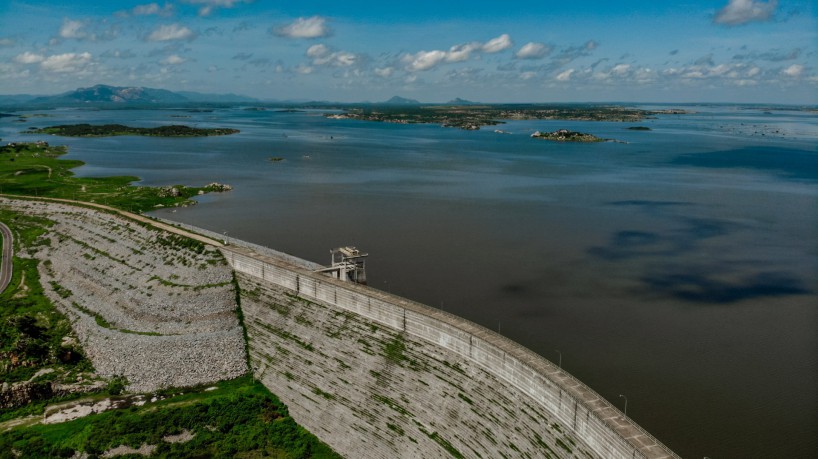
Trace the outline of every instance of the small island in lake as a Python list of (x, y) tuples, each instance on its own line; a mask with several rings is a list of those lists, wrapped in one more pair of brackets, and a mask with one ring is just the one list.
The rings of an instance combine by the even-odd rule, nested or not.
[(501, 120), (531, 120), (535, 119), (552, 120), (638, 122), (651, 117), (658, 112), (615, 106), (573, 105), (536, 105), (526, 104), (492, 105), (394, 105), (371, 104), (343, 107), (344, 113), (328, 113), (323, 116), (332, 119), (348, 119), (405, 124), (428, 123), (467, 130), (477, 130), (484, 126), (491, 126), (505, 123)]
[(565, 129), (560, 129), (553, 132), (544, 132), (536, 131), (530, 136), (533, 138), (564, 142), (583, 142), (587, 143), (608, 141), (608, 139), (600, 138), (592, 134), (576, 132)]
[(645, 126), (632, 126), (625, 129), (631, 130), (638, 131), (649, 131), (653, 130), (649, 127)]
[(183, 125), (173, 125), (150, 128), (131, 127), (118, 124), (95, 125), (87, 124), (77, 124), (73, 125), (59, 125), (37, 129), (31, 127), (25, 134), (44, 134), (75, 137), (98, 137), (132, 135), (164, 137), (195, 137), (229, 135), (240, 132), (239, 130), (227, 128), (195, 128)]

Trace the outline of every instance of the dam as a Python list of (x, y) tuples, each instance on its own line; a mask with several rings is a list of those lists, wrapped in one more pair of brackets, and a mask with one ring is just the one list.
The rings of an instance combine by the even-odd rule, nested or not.
[(263, 254), (239, 243), (220, 248), (236, 274), (241, 293), (241, 308), (247, 333), (251, 369), (256, 377), (287, 404), (294, 418), (341, 454), (350, 457), (380, 458), (453, 457), (527, 457), (676, 458), (675, 454), (588, 387), (542, 357), (492, 331), (457, 316), (368, 287), (322, 275), (309, 268), (309, 262)]
[[(520, 458), (673, 458), (677, 456), (595, 392), (547, 360), (492, 331), (457, 316), (397, 296), (318, 272), (326, 269), (314, 263), (237, 240), (222, 243), (220, 235), (198, 228), (185, 228), (97, 204), (78, 207), (63, 200), (17, 200), (0, 198), (0, 204), (22, 213), (44, 217), (55, 223), (48, 230), (56, 245), (45, 239), (35, 255), (44, 261), (39, 271), (49, 298), (75, 321), (73, 325), (99, 374), (127, 376), (130, 390), (151, 391), (161, 387), (181, 387), (237, 377), (249, 371), (286, 404), (293, 418), (342, 455), (351, 458)], [(180, 235), (199, 241), (200, 245), (187, 243)]]

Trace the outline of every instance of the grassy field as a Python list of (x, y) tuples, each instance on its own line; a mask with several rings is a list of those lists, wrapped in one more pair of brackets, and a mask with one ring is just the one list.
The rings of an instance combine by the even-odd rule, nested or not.
[(59, 159), (68, 152), (65, 146), (52, 146), (44, 142), (10, 144), (0, 147), (0, 194), (61, 198), (104, 204), (126, 210), (138, 212), (150, 210), (163, 206), (168, 207), (192, 204), (190, 198), (201, 193), (223, 191), (221, 186), (193, 187), (178, 185), (163, 187), (142, 187), (130, 185), (139, 177), (129, 176), (99, 177), (75, 177), (71, 169), (83, 165), (81, 161)]

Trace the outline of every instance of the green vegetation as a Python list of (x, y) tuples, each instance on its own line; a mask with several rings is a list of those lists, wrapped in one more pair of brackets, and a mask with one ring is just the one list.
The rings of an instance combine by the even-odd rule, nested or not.
[(572, 131), (561, 129), (553, 132), (542, 132), (538, 131), (531, 135), (532, 138), (535, 138), (563, 142), (578, 142), (585, 143), (602, 142), (607, 140), (595, 136), (591, 134)]
[[(100, 457), (104, 452), (121, 445), (137, 448), (144, 444), (157, 446), (151, 457), (203, 457), (226, 458), (240, 457), (315, 458), (340, 458), (330, 448), (295, 423), (282, 403), (262, 385), (246, 377), (218, 384), (217, 389), (206, 391), (204, 387), (195, 388), (187, 393), (142, 406), (110, 411), (59, 424), (41, 425), (0, 433), (0, 459), (23, 457), (71, 457), (77, 451), (88, 453), (90, 457)], [(187, 431), (193, 436), (189, 441), (172, 443), (164, 439), (170, 435), (176, 435)]]
[(496, 125), (507, 119), (518, 120), (540, 119), (549, 120), (638, 122), (657, 113), (638, 109), (613, 106), (573, 105), (487, 105), (467, 106), (432, 105), (407, 107), (385, 106), (369, 106), (345, 107), (346, 112), (342, 114), (329, 114), (324, 116), (332, 118), (342, 118), (405, 124), (426, 123), (440, 124), (445, 127), (455, 127), (467, 130), (476, 130), (483, 126)]
[[(30, 380), (39, 370), (47, 368), (53, 370), (50, 379), (62, 382), (74, 382), (79, 375), (93, 370), (76, 341), (71, 338), (71, 327), (67, 318), (56, 309), (44, 293), (40, 281), (36, 259), (15, 257), (13, 278), (9, 286), (0, 296), (0, 374), (0, 381), (11, 383)], [(50, 244), (46, 231), (53, 223), (45, 219), (19, 214), (0, 208), (0, 220), (10, 225), (16, 233), (15, 246), (33, 248), (39, 245)], [(61, 288), (61, 295), (70, 296), (71, 292)]]
[(305, 350), (312, 352), (315, 351), (314, 346), (310, 343), (304, 341), (299, 338), (291, 333), (285, 330), (279, 329), (258, 320), (254, 320), (253, 324), (260, 327), (269, 332), (283, 339), (293, 341)]
[(394, 339), (384, 344), (384, 354), (387, 359), (392, 362), (398, 364), (407, 359), (407, 357), (403, 354), (406, 349), (405, 343), (402, 335), (396, 335)]
[(475, 403), (471, 399), (462, 393), (458, 393), (458, 397), (460, 398), (470, 405), (472, 405)]
[(100, 314), (89, 309), (75, 302), (72, 302), (72, 307), (85, 314), (94, 318), (95, 322), (99, 327), (108, 329), (123, 333), (150, 336), (162, 336), (162, 334), (155, 332), (148, 332), (138, 331), (115, 327)]
[(335, 399), (335, 396), (329, 393), (324, 391), (317, 387), (314, 387), (312, 391), (313, 391), (313, 393), (322, 397), (326, 399), (327, 400), (331, 400)]
[[(143, 444), (154, 445), (153, 457), (229, 457), (332, 458), (340, 457), (294, 422), (287, 413), (286, 407), (264, 388), (249, 377), (219, 384), (218, 390), (206, 391), (204, 387), (189, 389), (166, 389), (155, 394), (162, 401), (92, 415), (73, 421), (50, 425), (36, 424), (48, 407), (80, 398), (92, 402), (123, 393), (129, 382), (120, 376), (105, 380), (97, 376), (72, 332), (69, 320), (57, 310), (43, 292), (36, 258), (25, 258), (26, 253), (33, 255), (38, 247), (55, 243), (63, 236), (51, 230), (53, 221), (0, 207), (0, 220), (6, 222), (15, 233), (16, 254), (14, 276), (9, 287), (0, 298), (0, 381), (25, 390), (25, 398), (18, 398), (10, 391), (0, 392), (0, 422), (8, 422), (0, 436), (0, 459), (22, 457), (72, 457), (77, 450), (94, 458), (119, 445), (138, 447)], [(198, 252), (206, 250), (200, 243), (175, 236), (157, 238), (158, 243), (172, 249), (186, 248)], [(173, 443), (163, 437), (188, 431), (194, 437), (185, 443)], [(72, 299), (73, 293), (55, 281), (51, 287), (62, 297)], [(45, 260), (39, 269), (53, 270), (52, 262)], [(112, 326), (100, 316), (93, 315), (101, 326)], [(332, 398), (331, 394), (319, 390), (321, 397)], [(96, 250), (91, 258), (108, 254)], [(38, 158), (29, 150), (29, 158)], [(37, 417), (23, 420), (24, 415)], [(38, 153), (47, 147), (41, 144)], [(221, 254), (214, 253), (222, 263)]]
[(405, 435), (405, 431), (399, 426), (394, 424), (388, 423), (387, 422), (387, 427), (398, 435), (400, 436), (404, 436)]
[(461, 367), (460, 363), (457, 362), (453, 364), (445, 360), (440, 360), (441, 364), (442, 363), (447, 367), (463, 375), (466, 375), (465, 370)]
[(381, 402), (400, 414), (410, 417), (414, 417), (414, 415), (405, 408), (393, 400), (385, 396), (375, 394), (372, 396), (374, 400)]
[(537, 444), (540, 448), (544, 450), (545, 457), (549, 459), (553, 457), (558, 457), (558, 456), (543, 439), (536, 431), (533, 434)]
[(466, 457), (456, 449), (452, 444), (442, 437), (436, 432), (429, 433), (429, 432), (422, 428), (419, 429), (430, 438), (436, 442), (448, 452), (452, 456), (458, 459), (463, 459)]
[(560, 439), (556, 439), (556, 444), (567, 452), (570, 453), (572, 453), (572, 449)]
[(107, 389), (109, 394), (114, 395), (121, 395), (125, 388), (128, 384), (128, 380), (123, 376), (116, 376), (108, 382)]
[(182, 284), (171, 282), (173, 281), (166, 280), (154, 275), (151, 278), (151, 280), (156, 280), (159, 284), (170, 287), (183, 288), (186, 290), (191, 289), (189, 290), (197, 291), (210, 288), (216, 288), (225, 286), (229, 285), (233, 285), (233, 280), (219, 283), (202, 284), (198, 285)]
[(227, 191), (228, 186), (214, 183), (204, 187), (189, 187), (180, 185), (165, 187), (139, 187), (130, 185), (139, 177), (121, 176), (98, 178), (75, 178), (71, 169), (83, 165), (82, 161), (58, 159), (68, 151), (66, 146), (53, 146), (41, 141), (29, 143), (13, 143), (0, 147), (0, 194), (58, 198), (103, 204), (122, 209), (137, 212), (151, 210), (158, 207), (170, 207), (193, 204), (190, 198), (201, 193)]
[(23, 133), (30, 134), (44, 134), (75, 137), (98, 137), (131, 135), (165, 137), (189, 137), (212, 136), (228, 135), (240, 132), (240, 130), (224, 128), (210, 128), (206, 129), (189, 127), (184, 125), (173, 125), (148, 128), (131, 127), (118, 124), (95, 125), (85, 124), (77, 124), (75, 125), (59, 125), (37, 129), (33, 128)]

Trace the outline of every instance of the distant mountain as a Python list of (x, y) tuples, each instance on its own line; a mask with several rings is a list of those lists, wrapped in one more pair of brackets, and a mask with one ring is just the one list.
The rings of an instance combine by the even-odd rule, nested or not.
[(119, 87), (99, 84), (88, 88), (80, 88), (57, 95), (47, 96), (0, 96), (0, 103), (8, 105), (12, 104), (44, 106), (109, 105), (157, 105), (203, 103), (259, 102), (257, 99), (233, 94), (206, 94), (195, 92), (176, 92), (160, 89), (141, 87)]
[(479, 103), (471, 101), (463, 99), (462, 99), (458, 97), (446, 103), (446, 105), (476, 105)]
[(71, 105), (78, 104), (112, 103), (121, 104), (147, 104), (188, 102), (189, 100), (185, 97), (167, 90), (139, 87), (119, 87), (104, 85), (96, 85), (89, 88), (81, 88), (54, 96), (46, 96), (35, 98), (28, 102), (32, 104), (55, 105), (66, 104)]
[(422, 103), (416, 100), (395, 96), (387, 101), (383, 102), (383, 104), (388, 105), (419, 105)]

